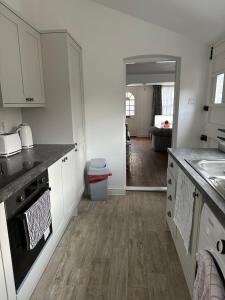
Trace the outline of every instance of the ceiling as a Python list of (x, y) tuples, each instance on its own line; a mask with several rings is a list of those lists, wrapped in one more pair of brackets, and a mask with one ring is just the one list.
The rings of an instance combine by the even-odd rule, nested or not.
[(195, 39), (208, 43), (218, 39), (225, 35), (225, 0), (137, 0), (92, 0), (109, 7), (120, 11), (151, 23), (161, 26), (188, 36)]
[(126, 73), (129, 74), (154, 74), (171, 73), (175, 73), (176, 63), (174, 62), (163, 63), (149, 62), (150, 63), (145, 62), (147, 63), (142, 63), (126, 64)]

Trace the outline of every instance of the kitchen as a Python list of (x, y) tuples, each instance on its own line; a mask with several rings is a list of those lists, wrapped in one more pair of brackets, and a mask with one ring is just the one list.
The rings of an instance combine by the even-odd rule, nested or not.
[[(96, 211), (96, 223), (102, 221), (108, 231), (104, 232), (106, 240), (110, 244), (109, 238), (113, 236), (114, 243), (120, 243), (121, 247), (114, 245), (113, 255), (106, 251), (107, 260), (99, 256), (101, 274), (102, 260), (107, 265), (110, 258), (111, 298), (116, 299), (148, 299), (150, 292), (155, 300), (169, 292), (171, 299), (189, 299), (192, 292), (195, 277), (196, 253), (201, 240), (202, 218), (203, 212), (216, 217), (223, 226), (224, 200), (220, 193), (215, 191), (215, 184), (223, 175), (215, 173), (208, 177), (215, 177), (214, 181), (201, 178), (210, 172), (207, 164), (201, 164), (193, 167), (186, 161), (203, 160), (220, 160), (225, 158), (223, 153), (216, 150), (218, 142), (217, 136), (224, 138), (219, 129), (224, 129), (224, 113), (223, 100), (219, 86), (223, 67), (224, 43), (218, 43), (214, 49), (214, 58), (210, 64), (208, 57), (209, 46), (154, 25), (150, 25), (92, 1), (82, 1), (69, 2), (65, 8), (60, 1), (32, 4), (24, 0), (17, 2), (0, 2), (0, 33), (1, 39), (0, 52), (2, 109), (0, 113), (0, 123), (1, 133), (13, 132), (18, 129), (22, 144), (17, 134), (1, 136), (1, 155), (20, 151), (23, 144), (24, 150), (7, 158), (1, 158), (1, 176), (6, 173), (8, 181), (3, 181), (0, 191), (0, 242), (1, 246), (0, 285), (4, 299), (29, 299), (37, 286), (35, 297), (42, 300), (38, 286), (39, 280), (48, 273), (48, 263), (61, 246), (60, 240), (65, 237), (68, 224), (82, 230), (76, 220), (86, 221), (82, 218), (92, 211), (89, 207), (106, 209), (105, 214), (98, 216)], [(151, 49), (152, 53), (165, 53), (165, 43), (168, 53), (182, 57), (180, 88), (180, 104), (178, 116), (177, 148), (169, 150), (167, 202), (164, 194), (151, 193), (125, 194), (125, 178), (126, 174), (123, 124), (125, 119), (122, 114), (123, 96), (123, 58), (135, 55), (145, 55)], [(13, 239), (11, 233), (20, 230), (23, 222), (18, 227), (14, 225), (23, 213), (44, 194), (51, 199), (43, 216), (46, 220), (46, 234), (42, 236), (38, 247), (32, 256), (29, 249), (19, 253), (18, 240)], [(95, 157), (105, 157), (109, 164), (113, 174), (109, 181), (109, 195), (114, 195), (104, 206), (80, 200), (84, 190), (84, 170), (87, 161)], [(157, 269), (155, 249), (151, 260), (146, 253), (152, 250), (151, 245), (136, 248), (134, 240), (142, 246), (141, 238), (145, 230), (156, 239), (160, 226), (160, 237), (166, 235), (170, 245), (174, 242), (176, 248), (172, 256), (177, 268), (181, 268), (176, 279), (180, 277), (182, 282), (177, 292), (164, 269)], [(176, 210), (176, 195), (185, 193), (180, 188), (178, 172), (181, 168), (192, 184), (187, 194), (194, 195), (192, 199), (185, 197), (193, 206), (193, 233), (188, 237), (189, 251), (184, 245), (184, 237), (180, 233), (179, 224), (174, 221)], [(124, 214), (124, 221), (121, 220), (121, 240), (116, 239), (115, 234), (106, 219), (101, 219), (114, 211), (118, 212), (111, 220), (119, 235), (120, 230), (115, 223), (120, 214)], [(212, 238), (213, 247), (219, 241), (218, 259), (222, 273), (224, 269), (223, 247), (224, 233), (221, 228), (221, 234)], [(122, 266), (127, 261), (126, 252), (133, 253), (132, 262), (121, 271), (125, 285), (120, 284), (114, 275), (120, 269), (120, 262), (115, 272), (114, 261), (120, 261)], [(209, 63), (213, 79), (213, 84), (216, 103), (212, 103), (212, 96), (209, 91), (207, 102), (205, 101)], [(95, 299), (99, 299), (99, 291), (104, 292), (103, 283), (92, 278), (94, 282)], [(152, 215), (153, 224), (147, 217), (144, 210), (152, 213), (160, 207), (162, 208), (163, 218)], [(129, 24), (132, 24), (132, 29), (138, 38), (133, 44), (133, 36), (125, 39)], [(162, 289), (156, 284), (154, 288), (150, 282), (159, 282), (161, 277), (165, 279), (165, 285)], [(123, 24), (120, 35), (118, 30), (112, 27), (111, 23)], [(105, 29), (102, 25), (104, 13), (112, 22), (105, 21)], [(184, 147), (207, 148), (204, 150), (185, 150)], [(152, 43), (155, 35), (163, 35), (165, 39), (157, 38), (157, 43)], [(135, 222), (135, 209), (142, 214)], [(131, 242), (126, 239), (127, 226), (131, 226), (128, 236)], [(115, 51), (110, 50), (119, 42), (121, 46)], [(151, 34), (149, 42), (141, 33)], [(146, 204), (145, 208), (136, 202), (135, 198)], [(200, 246), (209, 249), (204, 240)], [(127, 207), (132, 218), (125, 214)], [(107, 46), (107, 51), (101, 50), (102, 45)], [(23, 235), (25, 245), (31, 247)], [(88, 293), (79, 299), (88, 299)], [(32, 145), (30, 127), (32, 132), (34, 147)], [(23, 140), (23, 130), (28, 132)], [(143, 227), (143, 231), (138, 235), (138, 229)], [(164, 250), (168, 252), (167, 246), (163, 243)], [(50, 211), (52, 222), (48, 223)], [(169, 261), (172, 273), (173, 262)], [(203, 208), (206, 203), (210, 210)], [(90, 235), (90, 239), (95, 247), (95, 243)], [(72, 282), (68, 289), (73, 290)], [(130, 267), (133, 272), (126, 272)], [(149, 267), (145, 271), (145, 263)], [(68, 28), (69, 32), (61, 28)], [(152, 205), (152, 212), (148, 208)], [(167, 218), (168, 228), (165, 222)]]

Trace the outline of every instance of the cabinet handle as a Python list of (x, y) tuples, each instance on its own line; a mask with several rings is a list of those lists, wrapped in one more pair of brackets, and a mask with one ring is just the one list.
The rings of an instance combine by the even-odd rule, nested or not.
[(168, 197), (168, 200), (172, 201), (172, 196), (170, 194)]
[(79, 144), (77, 142), (73, 145), (77, 146)]
[(34, 100), (34, 98), (26, 98), (26, 101), (29, 102), (33, 102)]
[(171, 211), (168, 211), (167, 213), (168, 217), (170, 217), (171, 219), (172, 213), (171, 215)]
[(172, 184), (172, 180), (170, 178), (168, 181), (168, 184)]
[(171, 162), (170, 165), (171, 168), (175, 167), (174, 166), (173, 162)]
[(77, 150), (79, 149), (75, 149), (75, 152), (79, 151)]
[(193, 192), (193, 197), (195, 198), (199, 196), (199, 194), (197, 192)]

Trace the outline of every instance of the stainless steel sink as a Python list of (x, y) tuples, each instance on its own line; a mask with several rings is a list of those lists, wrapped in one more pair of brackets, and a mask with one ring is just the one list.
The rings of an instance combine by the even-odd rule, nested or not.
[(211, 160), (204, 159), (200, 160), (187, 160), (188, 163), (206, 180), (224, 199), (225, 197), (225, 160)]

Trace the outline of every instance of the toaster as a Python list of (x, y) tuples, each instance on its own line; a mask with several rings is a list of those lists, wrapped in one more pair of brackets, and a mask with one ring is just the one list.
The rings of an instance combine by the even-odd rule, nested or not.
[(15, 154), (21, 152), (22, 148), (21, 143), (21, 141), (18, 133), (10, 133), (6, 134), (0, 134), (0, 156), (7, 157)]

